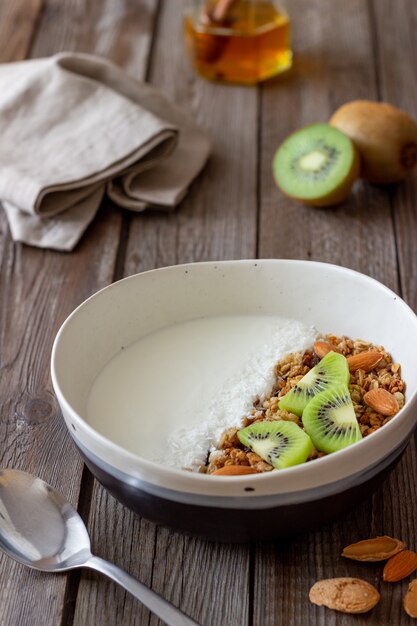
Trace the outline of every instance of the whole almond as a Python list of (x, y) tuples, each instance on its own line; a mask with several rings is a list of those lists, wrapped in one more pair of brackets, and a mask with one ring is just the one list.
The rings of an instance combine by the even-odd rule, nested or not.
[(399, 405), (397, 400), (393, 394), (382, 388), (376, 388), (370, 390), (364, 394), (363, 400), (368, 406), (378, 413), (385, 416), (391, 416), (396, 414), (399, 410)]
[(377, 351), (366, 351), (368, 352), (363, 352), (347, 357), (349, 368), (352, 373), (360, 369), (366, 372), (371, 371), (382, 359), (384, 355)]
[(386, 564), (383, 571), (383, 580), (387, 582), (397, 582), (407, 577), (417, 569), (417, 554), (414, 552), (409, 550), (405, 550), (391, 557)]
[(315, 353), (319, 359), (321, 359), (325, 356), (331, 351), (338, 353), (342, 352), (335, 346), (329, 342), (323, 341), (316, 341), (314, 344), (313, 348)]
[(353, 560), (364, 561), (379, 561), (386, 560), (403, 550), (406, 547), (404, 542), (387, 536), (382, 536), (360, 541), (352, 544), (351, 544), (343, 549), (342, 556)]
[(380, 595), (374, 586), (363, 580), (356, 578), (350, 578), (346, 577), (320, 580), (315, 583), (310, 590), (309, 597), (310, 601), (315, 604), (333, 609), (346, 613), (364, 613), (372, 609), (379, 601)]
[(406, 612), (409, 616), (413, 618), (417, 618), (417, 578), (409, 584), (408, 590), (403, 600), (403, 605)]
[(237, 476), (242, 475), (255, 474), (260, 473), (256, 469), (250, 466), (236, 465), (226, 465), (221, 468), (211, 473), (211, 475), (224, 476)]

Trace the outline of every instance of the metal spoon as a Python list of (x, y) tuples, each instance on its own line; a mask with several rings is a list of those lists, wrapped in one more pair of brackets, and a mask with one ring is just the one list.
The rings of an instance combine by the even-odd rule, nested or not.
[(0, 547), (4, 552), (17, 561), (34, 569), (49, 572), (61, 572), (82, 567), (86, 567), (103, 573), (122, 586), (145, 605), (149, 609), (170, 626), (198, 626), (198, 624), (161, 597), (118, 567), (92, 554), (90, 540), (85, 526), (80, 516), (66, 500), (46, 482), (25, 472), (3, 468), (0, 472)]

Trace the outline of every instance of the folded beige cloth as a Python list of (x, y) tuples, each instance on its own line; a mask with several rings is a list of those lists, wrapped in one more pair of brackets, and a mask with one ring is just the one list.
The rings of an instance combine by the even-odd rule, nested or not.
[(192, 181), (204, 165), (209, 155), (210, 141), (191, 119), (151, 86), (135, 81), (119, 68), (104, 59), (84, 54), (62, 53), (52, 57), (0, 65), (0, 199), (5, 209), (14, 240), (41, 247), (62, 250), (72, 250), (93, 218), (106, 192), (118, 205), (134, 211), (141, 211), (147, 208), (173, 208), (180, 202)]

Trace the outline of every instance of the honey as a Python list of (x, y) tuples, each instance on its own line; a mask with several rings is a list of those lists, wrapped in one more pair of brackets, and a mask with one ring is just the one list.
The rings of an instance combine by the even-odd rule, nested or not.
[(254, 1), (240, 0), (233, 5), (226, 23), (218, 25), (208, 25), (190, 12), (185, 16), (185, 29), (186, 45), (196, 71), (204, 78), (217, 81), (245, 84), (254, 84), (288, 70), (292, 63), (292, 53), (290, 45), (290, 21), (288, 16), (276, 8), (272, 2), (265, 0)]

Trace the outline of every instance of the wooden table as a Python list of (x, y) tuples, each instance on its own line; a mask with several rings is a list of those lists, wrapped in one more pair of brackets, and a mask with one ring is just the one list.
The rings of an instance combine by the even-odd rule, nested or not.
[[(355, 98), (383, 99), (402, 107), (417, 119), (417, 1), (411, 0), (293, 0), (297, 61), (292, 75), (255, 88), (233, 87), (208, 83), (194, 76), (183, 51), (181, 2), (173, 0), (3, 0), (0, 5), (0, 62), (50, 55), (61, 50), (85, 51), (111, 58), (139, 79), (147, 79), (194, 116), (213, 138), (215, 148), (209, 164), (177, 211), (136, 215), (120, 211), (107, 200), (73, 254), (44, 251), (12, 243), (4, 215), (0, 212), (0, 465), (28, 470), (55, 484), (78, 508), (89, 527), (96, 553), (119, 564), (205, 626), (403, 625), (412, 623), (400, 605), (408, 583), (381, 584), (381, 566), (355, 564), (339, 558), (341, 547), (356, 539), (385, 533), (404, 539), (411, 548), (417, 548), (417, 448), (414, 440), (384, 488), (342, 520), (298, 539), (262, 545), (219, 545), (173, 533), (136, 516), (115, 501), (91, 478), (67, 434), (51, 388), (49, 372), (50, 349), (57, 329), (72, 309), (93, 292), (124, 276), (157, 267), (192, 261), (264, 257), (312, 259), (336, 263), (368, 273), (401, 294), (415, 309), (417, 305), (417, 262), (415, 252), (417, 232), (417, 174), (402, 185), (383, 189), (359, 183), (350, 199), (335, 210), (311, 210), (284, 198), (275, 188), (271, 174), (271, 158), (279, 142), (291, 131), (310, 122), (325, 121), (339, 104)], [(159, 621), (122, 590), (100, 576), (86, 573), (55, 576), (32, 572), (2, 555), (0, 559), (0, 626), (156, 625)], [(362, 576), (382, 589), (381, 603), (369, 616), (351, 617), (308, 604), (308, 589), (316, 579), (337, 576)]]

